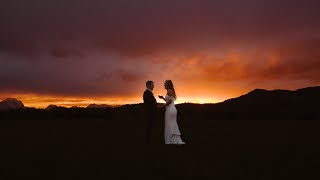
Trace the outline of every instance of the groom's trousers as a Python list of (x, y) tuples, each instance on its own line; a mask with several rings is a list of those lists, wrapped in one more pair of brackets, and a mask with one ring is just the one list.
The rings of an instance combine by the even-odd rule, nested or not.
[(147, 117), (146, 118), (147, 122), (146, 135), (146, 143), (149, 144), (150, 144), (151, 140), (151, 139), (154, 134), (156, 122), (157, 115), (156, 117), (156, 112), (151, 112), (153, 113), (148, 113)]

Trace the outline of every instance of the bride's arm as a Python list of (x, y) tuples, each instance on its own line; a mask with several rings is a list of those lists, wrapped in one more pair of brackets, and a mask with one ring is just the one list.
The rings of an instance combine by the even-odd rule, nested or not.
[(164, 96), (159, 96), (159, 98), (164, 100), (166, 102), (164, 106), (166, 106), (172, 103), (172, 100), (168, 99), (168, 100), (163, 97)]
[[(167, 100), (166, 101), (165, 107), (166, 106), (167, 106), (171, 104), (173, 102), (171, 101), (173, 100), (169, 99)], [(172, 90), (168, 90), (167, 95), (173, 97), (173, 91)]]
[(168, 100), (163, 97), (160, 99), (162, 99), (166, 102), (164, 106), (167, 106), (171, 104), (172, 102), (172, 100), (168, 99)]
[(158, 96), (158, 97), (166, 102), (166, 99), (161, 95)]
[(164, 100), (165, 101), (167, 100), (162, 96), (159, 97), (159, 98)]
[(172, 100), (168, 99), (167, 101), (166, 99), (166, 103), (165, 106), (167, 106), (171, 104), (172, 102)]

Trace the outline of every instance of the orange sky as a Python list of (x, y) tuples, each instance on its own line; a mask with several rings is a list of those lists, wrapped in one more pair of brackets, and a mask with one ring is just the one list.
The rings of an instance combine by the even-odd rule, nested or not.
[[(143, 101), (141, 97), (115, 97), (107, 98), (99, 97), (101, 98), (79, 97), (53, 97), (42, 95), (13, 95), (11, 96), (17, 98), (23, 102), (25, 106), (29, 107), (44, 108), (51, 104), (57, 105), (65, 107), (70, 107), (74, 106), (85, 107), (89, 105), (90, 104), (101, 104), (118, 105), (129, 104), (142, 103)], [(210, 97), (198, 96), (191, 97), (185, 96), (187, 97), (179, 97), (176, 102), (177, 103), (191, 102), (196, 103), (213, 103), (221, 101), (220, 99), (214, 97)], [(157, 99), (158, 103), (163, 103), (163, 101), (158, 98)]]
[(289, 3), (276, 0), (257, 0), (177, 1), (173, 0), (135, 2), (130, 0), (88, 1), (73, 0), (65, 1), (31, 1), (18, 0), (3, 2), (0, 7), (0, 82), (0, 100), (10, 97), (21, 99), (26, 106), (43, 107), (54, 104), (70, 107), (74, 105), (83, 106), (93, 103), (119, 104), (138, 103), (142, 101), (142, 94), (145, 89), (145, 82), (152, 79), (155, 83), (155, 94), (166, 94), (162, 83), (169, 78), (174, 82), (178, 97), (178, 102), (213, 103), (242, 95), (256, 88), (293, 90), (309, 86), (316, 86), (320, 84), (320, 46), (319, 1), (305, 1), (293, 0)]
[[(43, 64), (39, 62), (43, 69), (36, 69), (42, 71), (43, 75), (53, 79), (43, 79), (39, 77), (17, 84), (17, 88), (11, 91), (5, 90), (0, 94), (0, 100), (10, 97), (17, 98), (23, 102), (26, 106), (31, 107), (44, 108), (51, 104), (59, 105), (67, 107), (76, 106), (84, 107), (92, 103), (101, 104), (110, 104), (114, 105), (140, 103), (142, 102), (142, 94), (145, 89), (145, 82), (152, 79), (155, 83), (154, 95), (166, 93), (163, 84), (166, 79), (170, 79), (173, 81), (178, 97), (177, 103), (191, 102), (194, 103), (214, 103), (223, 101), (227, 99), (237, 97), (257, 88), (270, 89), (287, 89), (294, 90), (300, 88), (319, 85), (319, 73), (318, 69), (320, 64), (318, 60), (312, 60), (314, 56), (319, 56), (319, 52), (311, 49), (308, 53), (304, 52), (305, 47), (301, 46), (298, 51), (288, 45), (284, 49), (280, 48), (274, 48), (263, 51), (258, 50), (254, 51), (244, 52), (237, 50), (226, 51), (218, 56), (217, 54), (211, 52), (202, 52), (198, 54), (183, 55), (176, 53), (170, 53), (162, 55), (150, 56), (145, 59), (138, 60), (125, 60), (121, 65), (122, 70), (117, 70), (113, 72), (99, 75), (97, 72), (87, 68), (91, 66), (92, 59), (86, 61), (86, 58), (76, 66), (76, 73), (69, 64), (64, 62)], [(69, 67), (60, 73), (58, 69), (63, 70), (64, 67)], [(22, 89), (29, 86), (29, 92)], [(108, 68), (108, 66), (101, 66), (101, 69)], [(310, 59), (308, 62), (301, 59)], [(97, 61), (98, 65), (104, 63)], [(99, 65), (95, 67), (99, 71)], [(81, 76), (86, 73), (88, 76)], [(20, 92), (20, 88), (25, 92)], [(157, 102), (162, 102), (159, 98)]]

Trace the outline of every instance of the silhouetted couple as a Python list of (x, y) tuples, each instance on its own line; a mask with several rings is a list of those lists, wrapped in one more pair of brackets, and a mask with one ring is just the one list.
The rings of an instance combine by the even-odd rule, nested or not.
[[(167, 91), (166, 96), (159, 95), (159, 98), (164, 100), (165, 102), (165, 107), (164, 132), (164, 140), (165, 144), (186, 144), (182, 140), (180, 136), (181, 135), (177, 122), (177, 110), (174, 103), (177, 97), (175, 91), (173, 84), (171, 80), (166, 80), (164, 84), (164, 86)], [(144, 104), (145, 104), (147, 122), (146, 137), (146, 141), (149, 145), (150, 141), (151, 135), (153, 132), (154, 127), (156, 122), (158, 109), (157, 104), (157, 102), (152, 92), (154, 88), (154, 82), (150, 81), (147, 81), (146, 84), (147, 89), (145, 91), (143, 95)]]

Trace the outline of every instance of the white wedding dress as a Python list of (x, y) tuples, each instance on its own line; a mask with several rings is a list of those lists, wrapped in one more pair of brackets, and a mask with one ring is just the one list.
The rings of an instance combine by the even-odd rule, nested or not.
[(165, 125), (164, 136), (165, 144), (185, 144), (185, 142), (183, 142), (180, 136), (181, 135), (177, 122), (177, 110), (174, 103), (174, 97), (166, 95), (165, 99), (166, 101), (171, 100), (172, 100), (171, 105), (170, 103), (167, 107), (166, 105), (165, 118)]

